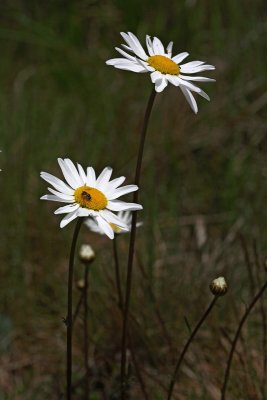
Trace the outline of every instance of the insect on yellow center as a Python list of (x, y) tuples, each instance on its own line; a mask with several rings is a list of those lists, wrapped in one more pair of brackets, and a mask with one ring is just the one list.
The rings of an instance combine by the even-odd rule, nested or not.
[(180, 66), (177, 64), (172, 60), (165, 56), (159, 55), (155, 55), (150, 57), (147, 59), (148, 64), (156, 70), (159, 71), (164, 74), (177, 75), (180, 73)]
[(95, 211), (103, 210), (107, 205), (108, 201), (105, 195), (99, 190), (98, 189), (87, 186), (84, 186), (77, 188), (74, 193), (74, 195), (75, 201), (81, 205), (81, 207), (91, 209)]

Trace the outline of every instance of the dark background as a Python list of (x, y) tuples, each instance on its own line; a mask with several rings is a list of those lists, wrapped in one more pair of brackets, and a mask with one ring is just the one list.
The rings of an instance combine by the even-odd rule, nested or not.
[[(237, 320), (256, 289), (266, 277), (261, 265), (267, 251), (266, 210), (267, 178), (266, 155), (266, 114), (267, 92), (266, 54), (267, 2), (243, 0), (123, 1), (0, 1), (0, 134), (0, 188), (1, 235), (0, 246), (0, 398), (5, 400), (18, 399), (59, 399), (65, 385), (65, 327), (61, 319), (66, 313), (67, 264), (73, 225), (60, 229), (58, 216), (52, 215), (56, 205), (38, 200), (46, 191), (47, 184), (38, 177), (41, 170), (60, 176), (56, 157), (68, 157), (86, 166), (93, 165), (99, 173), (107, 164), (114, 167), (114, 176), (125, 175), (132, 183), (140, 128), (146, 103), (152, 86), (149, 75), (116, 70), (104, 64), (107, 59), (117, 57), (114, 47), (122, 43), (119, 31), (133, 31), (145, 45), (145, 34), (159, 37), (165, 45), (174, 40), (174, 53), (189, 51), (188, 61), (202, 60), (215, 65), (217, 69), (205, 75), (216, 78), (217, 83), (201, 85), (211, 98), (211, 102), (198, 98), (199, 112), (197, 116), (192, 113), (179, 88), (169, 87), (157, 97), (150, 123), (144, 158), (140, 198), (145, 210), (138, 217), (145, 223), (138, 231), (137, 256), (133, 288), (132, 311), (139, 324), (133, 330), (133, 341), (137, 362), (151, 400), (164, 400), (175, 357), (188, 335), (184, 315), (193, 326), (211, 299), (208, 286), (213, 278), (224, 274), (229, 284), (229, 294), (219, 302), (193, 346), (183, 367), (176, 395), (177, 400), (218, 399), (227, 356)], [(92, 244), (97, 254), (90, 276), (90, 334), (91, 400), (116, 399), (119, 369), (121, 320), (116, 301), (111, 241), (91, 233), (84, 228), (80, 240)], [(264, 316), (257, 307), (244, 331), (238, 356), (234, 361), (229, 389), (229, 399), (264, 399)], [(74, 353), (74, 380), (79, 382), (82, 376), (82, 318), (78, 318), (75, 330)], [(135, 368), (131, 366), (128, 395), (134, 400), (143, 398)], [(121, 269), (125, 271), (128, 235), (119, 238)], [(76, 280), (82, 276), (82, 265), (77, 263)], [(83, 398), (78, 383), (74, 398)], [(75, 302), (80, 297), (76, 289)], [(164, 328), (158, 314), (164, 321)]]

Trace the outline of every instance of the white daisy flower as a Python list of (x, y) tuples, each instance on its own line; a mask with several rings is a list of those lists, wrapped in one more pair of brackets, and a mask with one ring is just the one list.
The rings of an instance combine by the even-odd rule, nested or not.
[(196, 93), (208, 100), (210, 100), (209, 96), (202, 90), (189, 81), (210, 82), (216, 80), (200, 76), (192, 76), (186, 74), (195, 74), (203, 71), (214, 70), (214, 66), (201, 61), (194, 61), (180, 64), (190, 53), (184, 52), (178, 54), (173, 57), (172, 52), (173, 42), (170, 42), (166, 49), (166, 51), (161, 41), (156, 37), (152, 39), (147, 34), (146, 38), (147, 52), (143, 48), (138, 39), (133, 33), (129, 32), (128, 33), (120, 32), (127, 45), (123, 44), (121, 45), (127, 52), (120, 48), (116, 47), (116, 49), (124, 58), (116, 58), (106, 61), (106, 64), (114, 66), (116, 68), (141, 73), (150, 72), (152, 83), (154, 83), (156, 92), (161, 92), (167, 87), (168, 83), (179, 86), (189, 104), (194, 112), (198, 112), (197, 104), (192, 92)]
[[(125, 224), (126, 228), (119, 227), (119, 226), (113, 223), (109, 224), (113, 230), (115, 234), (120, 234), (127, 233), (131, 231), (132, 216), (132, 212), (127, 210), (128, 211), (119, 211), (117, 215), (120, 220)], [(100, 234), (106, 234), (96, 222), (95, 220), (91, 218), (87, 218), (84, 223), (91, 231)], [(138, 222), (135, 227), (140, 227), (142, 224), (142, 222)]]
[(126, 224), (116, 215), (111, 211), (137, 210), (141, 210), (142, 206), (140, 204), (124, 202), (118, 199), (119, 197), (139, 189), (136, 185), (128, 185), (120, 188), (126, 177), (121, 177), (111, 180), (112, 169), (107, 166), (97, 178), (94, 169), (89, 166), (85, 172), (81, 165), (77, 163), (77, 169), (70, 159), (58, 159), (58, 162), (67, 183), (50, 174), (45, 172), (41, 172), (40, 176), (55, 188), (47, 188), (51, 194), (44, 195), (40, 199), (62, 202), (68, 204), (55, 210), (55, 214), (68, 214), (61, 220), (60, 227), (62, 228), (77, 217), (92, 217), (107, 236), (112, 239), (114, 238), (114, 232), (110, 224), (114, 224), (123, 229), (128, 229)]

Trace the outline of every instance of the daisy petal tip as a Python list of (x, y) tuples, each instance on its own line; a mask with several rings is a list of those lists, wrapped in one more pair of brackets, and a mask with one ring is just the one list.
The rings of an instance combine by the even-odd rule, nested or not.
[(61, 229), (65, 227), (68, 223), (68, 221), (64, 220), (63, 219), (60, 223), (60, 227)]

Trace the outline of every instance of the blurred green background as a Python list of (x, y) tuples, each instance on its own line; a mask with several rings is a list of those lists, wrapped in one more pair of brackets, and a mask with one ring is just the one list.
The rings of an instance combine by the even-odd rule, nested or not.
[[(218, 399), (230, 340), (236, 326), (236, 319), (264, 277), (264, 271), (256, 271), (257, 257), (262, 260), (267, 252), (266, 210), (267, 86), (266, 52), (267, 2), (258, 0), (186, 0), (165, 2), (160, 0), (72, 1), (2, 1), (0, 5), (0, 162), (1, 212), (0, 269), (0, 399), (59, 399), (64, 390), (65, 328), (61, 320), (66, 314), (67, 264), (73, 224), (60, 231), (59, 217), (52, 214), (57, 205), (38, 200), (46, 191), (47, 184), (38, 177), (41, 170), (60, 176), (57, 157), (69, 157), (85, 166), (93, 165), (98, 173), (107, 165), (114, 167), (114, 176), (125, 175), (129, 184), (133, 180), (139, 133), (146, 103), (152, 87), (149, 76), (122, 71), (106, 66), (105, 61), (116, 56), (115, 47), (122, 43), (119, 31), (133, 31), (144, 45), (146, 34), (159, 37), (165, 45), (174, 40), (174, 53), (190, 52), (189, 61), (201, 59), (216, 66), (216, 70), (205, 75), (216, 78), (217, 83), (201, 85), (211, 98), (211, 102), (198, 98), (199, 114), (193, 114), (179, 89), (171, 86), (157, 97), (150, 123), (144, 158), (140, 197), (145, 210), (139, 214), (145, 225), (139, 230), (132, 309), (139, 326), (134, 331), (134, 348), (149, 399), (164, 399), (176, 353), (188, 335), (184, 315), (193, 325), (210, 299), (209, 281), (224, 273), (230, 285), (229, 295), (220, 301), (187, 359), (177, 388), (176, 399)], [(111, 241), (84, 230), (80, 240), (95, 246), (97, 258), (91, 272), (90, 291), (90, 319), (91, 399), (116, 399), (119, 364), (121, 319), (115, 301), (112, 249)], [(229, 399), (265, 399), (262, 359), (264, 340), (261, 314), (256, 312), (245, 330), (240, 351), (242, 362), (235, 360), (229, 390)], [(80, 346), (82, 323), (80, 318), (76, 328), (74, 376), (78, 383), (82, 375), (82, 350)], [(144, 398), (133, 366), (129, 382), (129, 399)], [(121, 267), (125, 271), (128, 235), (119, 239)], [(168, 334), (164, 336), (158, 314), (159, 310)], [(82, 277), (82, 266), (77, 264), (76, 279)], [(78, 384), (75, 395), (78, 400), (82, 395)]]

